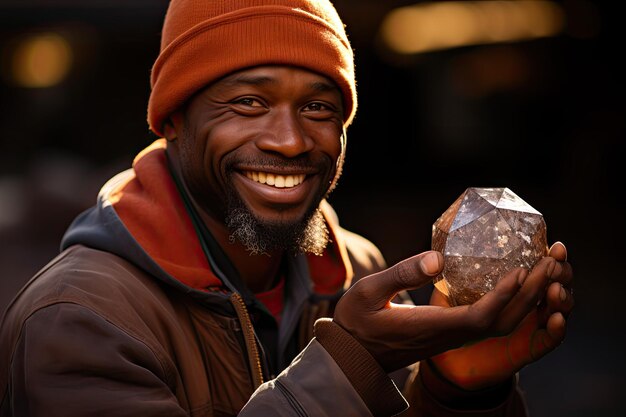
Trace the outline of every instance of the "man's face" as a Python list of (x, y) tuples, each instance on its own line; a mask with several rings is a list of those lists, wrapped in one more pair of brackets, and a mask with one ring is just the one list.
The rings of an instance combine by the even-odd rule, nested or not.
[[(241, 240), (249, 239), (251, 222), (272, 240), (297, 240), (306, 229), (316, 209), (339, 171), (337, 161), (341, 159), (343, 149), (341, 141), (343, 109), (341, 94), (333, 82), (327, 78), (307, 70), (284, 66), (265, 66), (240, 71), (218, 81), (196, 95), (189, 103), (183, 115), (182, 126), (177, 126), (180, 164), (185, 181), (196, 201), (208, 215), (230, 227), (233, 235)], [(280, 241), (259, 247), (252, 243), (251, 250), (261, 252), (280, 245)], [(285, 242), (289, 247), (294, 242)]]

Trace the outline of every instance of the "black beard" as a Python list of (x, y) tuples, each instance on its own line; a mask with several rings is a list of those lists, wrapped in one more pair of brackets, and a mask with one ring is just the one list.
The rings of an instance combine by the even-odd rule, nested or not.
[[(319, 204), (324, 197), (328, 195), (329, 190), (320, 190), (312, 205), (301, 219), (295, 222), (267, 221), (255, 217), (238, 195), (233, 186), (226, 186), (227, 194), (225, 223), (231, 233), (229, 238), (233, 243), (237, 241), (244, 245), (251, 254), (268, 254), (275, 250), (284, 250), (292, 254), (309, 253), (321, 255), (329, 242), (329, 232), (323, 215), (319, 209)], [(325, 169), (319, 170), (329, 172), (328, 165), (331, 161), (318, 161)], [(288, 164), (297, 166), (298, 162), (292, 160)], [(230, 173), (228, 177), (232, 176), (232, 171), (229, 167)]]
[(311, 253), (318, 255), (322, 254), (329, 241), (329, 234), (324, 217), (318, 208), (301, 221), (293, 223), (269, 222), (264, 222), (256, 218), (243, 203), (236, 208), (229, 205), (226, 221), (227, 226), (231, 232), (230, 237), (231, 242), (240, 241), (252, 255), (263, 254), (268, 254), (274, 250), (284, 250), (292, 254)]

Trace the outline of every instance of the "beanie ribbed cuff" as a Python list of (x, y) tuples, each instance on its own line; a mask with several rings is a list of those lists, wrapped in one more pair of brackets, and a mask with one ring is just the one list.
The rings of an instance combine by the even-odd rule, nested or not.
[(301, 67), (323, 75), (333, 80), (341, 90), (344, 101), (344, 122), (347, 126), (354, 116), (356, 108), (356, 94), (352, 50), (346, 37), (325, 20), (304, 10), (278, 5), (268, 5), (243, 8), (207, 19), (193, 26), (165, 45), (153, 67), (151, 79), (152, 91), (148, 107), (148, 122), (154, 133), (161, 135), (165, 120), (196, 93), (213, 82), (235, 71), (262, 65), (287, 65)]

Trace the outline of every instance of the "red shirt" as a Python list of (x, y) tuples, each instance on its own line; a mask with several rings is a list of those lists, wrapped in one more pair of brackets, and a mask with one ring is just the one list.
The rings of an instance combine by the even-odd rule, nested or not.
[(282, 275), (277, 285), (273, 288), (267, 291), (255, 294), (257, 299), (262, 302), (276, 320), (279, 325), (280, 323), (284, 305), (284, 289), (285, 279)]

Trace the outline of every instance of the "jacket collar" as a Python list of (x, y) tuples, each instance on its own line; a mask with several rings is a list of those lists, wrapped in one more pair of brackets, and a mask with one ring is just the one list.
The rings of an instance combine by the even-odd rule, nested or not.
[[(202, 249), (199, 238), (168, 168), (165, 150), (167, 141), (160, 138), (138, 154), (133, 163), (133, 175), (108, 193), (108, 203), (111, 204), (129, 232), (146, 253), (166, 272), (188, 286), (196, 289), (221, 288), (223, 284), (211, 267)], [(350, 285), (352, 277), (352, 269), (335, 213), (325, 199), (319, 206), (326, 220), (332, 240), (321, 256), (311, 255), (306, 256), (314, 292), (321, 294), (334, 294)]]

